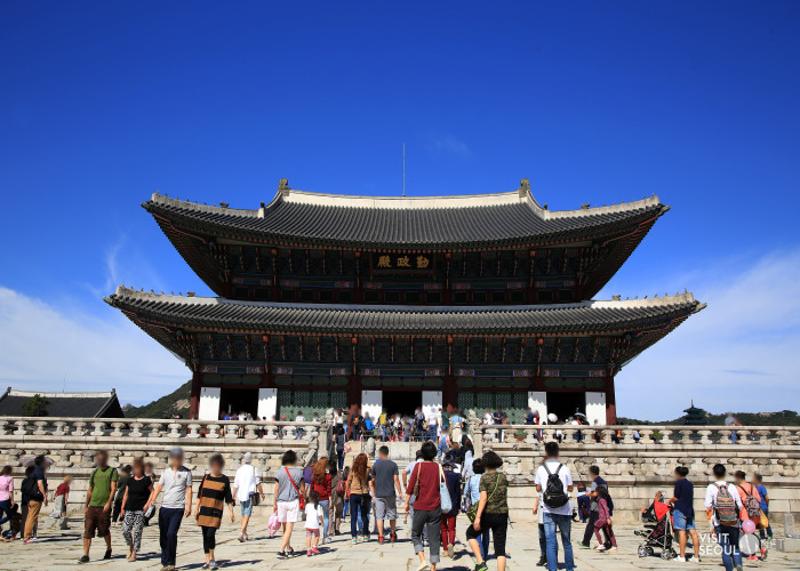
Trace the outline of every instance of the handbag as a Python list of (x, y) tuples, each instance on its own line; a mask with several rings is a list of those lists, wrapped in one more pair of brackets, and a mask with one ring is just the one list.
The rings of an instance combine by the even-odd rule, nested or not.
[[(466, 514), (471, 523), (477, 518), (478, 507), (480, 502), (471, 504), (466, 513)], [(499, 485), (499, 474), (496, 478), (495, 486), (491, 493), (487, 499), (487, 504), (491, 499), (494, 495)]]
[(287, 467), (284, 467), (284, 469), (290, 482), (296, 493), (298, 497), (299, 507), (300, 510), (303, 511), (305, 510), (305, 498), (300, 492), (298, 485), (295, 483), (291, 474)]
[(438, 464), (439, 478), (440, 504), (442, 513), (447, 513), (451, 512), (453, 508), (452, 501), (449, 490), (447, 486), (446, 479), (442, 466)]

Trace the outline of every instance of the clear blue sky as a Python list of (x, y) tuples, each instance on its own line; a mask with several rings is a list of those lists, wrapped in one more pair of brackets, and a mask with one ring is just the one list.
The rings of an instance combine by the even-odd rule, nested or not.
[[(299, 2), (285, 3), (31, 2), (6, 0), (0, 4), (0, 188), (3, 210), (0, 286), (7, 294), (0, 329), (6, 338), (23, 339), (8, 313), (22, 301), (60, 321), (104, 327), (126, 327), (99, 299), (119, 281), (145, 288), (206, 291), (139, 204), (155, 190), (183, 198), (250, 208), (272, 197), (280, 177), (305, 190), (361, 194), (400, 194), (402, 142), (408, 146), (408, 192), (412, 195), (497, 192), (515, 189), (519, 179), (527, 176), (538, 199), (556, 209), (633, 200), (655, 193), (672, 207), (603, 294), (641, 295), (687, 287), (702, 297), (731, 295), (736, 286), (747, 296), (749, 282), (800, 251), (796, 214), (800, 120), (800, 2), (571, 2), (529, 2)], [(84, 382), (89, 386), (136, 384), (137, 371), (103, 382), (101, 372), (83, 374), (98, 363), (97, 348), (77, 342), (85, 356), (55, 350), (61, 336), (38, 341), (38, 351), (53, 367), (40, 368), (0, 356), (0, 383), (31, 386)], [(800, 305), (773, 309), (793, 317), (760, 330), (751, 322), (725, 323), (744, 347), (760, 342), (769, 351), (798, 332)], [(729, 381), (789, 383), (792, 372), (771, 370), (774, 355), (759, 354), (730, 368)], [(756, 286), (764, 301), (800, 292), (789, 282)], [(128, 392), (129, 400), (144, 400), (165, 391), (155, 383), (144, 396)], [(127, 332), (149, 360), (151, 341)], [(648, 386), (644, 381), (621, 378), (621, 386)]]

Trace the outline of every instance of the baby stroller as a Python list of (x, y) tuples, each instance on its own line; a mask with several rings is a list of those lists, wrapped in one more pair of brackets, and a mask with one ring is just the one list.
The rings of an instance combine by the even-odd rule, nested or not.
[(658, 555), (665, 560), (669, 560), (675, 558), (677, 554), (673, 547), (673, 533), (671, 509), (668, 505), (660, 501), (654, 501), (642, 515), (644, 525), (643, 529), (636, 530), (635, 534), (645, 538), (638, 548), (638, 557), (648, 557)]

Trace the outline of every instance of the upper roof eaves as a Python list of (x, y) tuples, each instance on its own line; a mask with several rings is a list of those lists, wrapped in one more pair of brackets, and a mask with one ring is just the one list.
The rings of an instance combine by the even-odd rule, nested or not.
[(368, 196), (322, 193), (285, 188), (279, 189), (269, 204), (262, 203), (259, 209), (248, 209), (232, 208), (227, 205), (211, 205), (168, 197), (159, 193), (153, 193), (149, 202), (144, 203), (146, 209), (150, 205), (162, 205), (212, 214), (251, 218), (264, 218), (273, 209), (282, 203), (315, 206), (380, 210), (433, 210), (479, 208), (508, 205), (525, 204), (537, 215), (544, 220), (580, 217), (636, 211), (658, 206), (667, 209), (656, 194), (643, 199), (596, 207), (585, 206), (577, 209), (561, 210), (551, 210), (541, 206), (532, 194), (527, 183), (524, 179), (516, 191), (498, 193), (403, 197), (399, 196)]

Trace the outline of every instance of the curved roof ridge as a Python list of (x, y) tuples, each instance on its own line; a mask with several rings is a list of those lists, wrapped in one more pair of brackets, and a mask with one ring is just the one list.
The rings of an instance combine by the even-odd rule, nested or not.
[(695, 296), (690, 292), (686, 292), (670, 295), (628, 299), (594, 300), (590, 302), (592, 307), (601, 308), (640, 307), (647, 307), (682, 304), (697, 302)]
[(542, 210), (545, 219), (550, 219), (567, 218), (602, 214), (623, 212), (661, 205), (665, 207), (656, 194), (646, 198), (633, 201), (622, 202), (610, 205), (595, 207), (589, 207), (576, 209), (551, 211), (549, 210)]
[[(688, 292), (672, 295), (635, 299), (590, 300), (570, 303), (545, 304), (473, 306), (439, 305), (384, 305), (307, 303), (268, 301), (234, 300), (225, 298), (205, 296), (188, 296), (142, 291), (119, 285), (113, 295), (105, 298), (106, 302), (112, 303), (115, 298), (130, 298), (191, 305), (224, 305), (254, 307), (283, 307), (301, 310), (344, 311), (360, 310), (365, 312), (384, 313), (404, 313), (408, 314), (421, 313), (427, 314), (446, 313), (456, 314), (461, 313), (490, 312), (497, 313), (528, 311), (544, 312), (548, 311), (579, 308), (608, 309), (658, 307), (698, 303), (692, 292)], [(698, 304), (700, 310), (706, 304)]]
[(44, 398), (108, 398), (112, 397), (116, 394), (114, 390), (106, 391), (86, 391), (78, 392), (74, 391), (68, 392), (43, 391), (16, 389), (10, 387), (7, 391), (6, 396), (31, 397), (38, 395)]
[(490, 193), (426, 196), (376, 196), (323, 193), (291, 189), (280, 193), (282, 202), (298, 204), (355, 208), (394, 209), (435, 209), (481, 207), (519, 203), (526, 202), (527, 198), (518, 191)]
[(173, 198), (157, 192), (151, 194), (150, 202), (157, 204), (189, 209), (197, 211), (218, 214), (223, 214), (253, 218), (259, 216), (259, 210), (249, 209), (232, 208), (223, 206), (210, 205), (188, 200)]
[(536, 215), (545, 220), (549, 220), (618, 213), (663, 205), (657, 195), (633, 201), (622, 202), (610, 205), (564, 210), (550, 210), (542, 207), (532, 193), (529, 188), (522, 187), (514, 191), (491, 193), (427, 196), (373, 196), (324, 193), (292, 189), (279, 190), (267, 205), (256, 209), (247, 209), (205, 204), (188, 200), (173, 198), (157, 192), (151, 195), (150, 202), (170, 206), (208, 213), (251, 218), (264, 218), (270, 210), (282, 203), (300, 205), (387, 210), (439, 210), (473, 208), (519, 204), (527, 204)]

